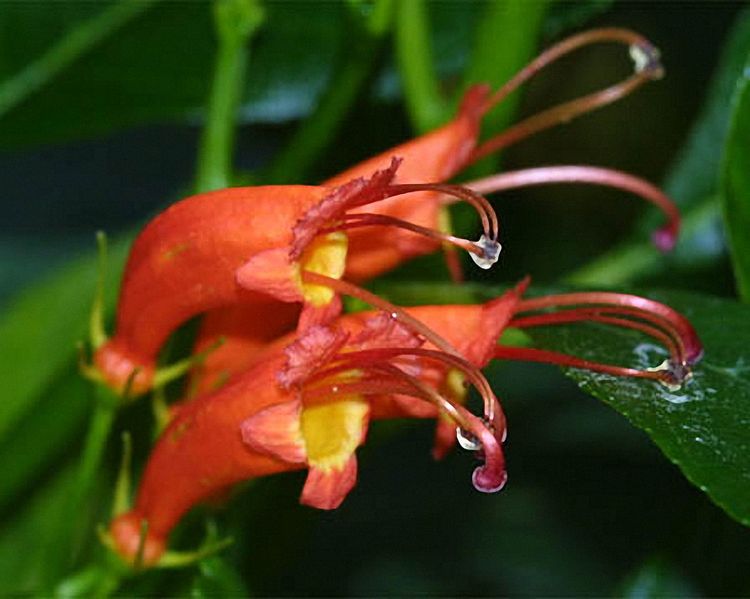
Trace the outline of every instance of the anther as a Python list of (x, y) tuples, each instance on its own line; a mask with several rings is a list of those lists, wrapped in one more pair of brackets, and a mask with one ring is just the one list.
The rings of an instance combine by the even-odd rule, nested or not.
[(689, 380), (692, 376), (692, 372), (689, 366), (684, 362), (677, 362), (671, 359), (665, 359), (660, 365), (645, 369), (649, 372), (659, 372), (667, 376), (659, 377), (658, 381), (663, 385), (671, 392), (676, 392), (680, 390), (683, 384)]
[(474, 263), (481, 268), (487, 270), (489, 269), (498, 261), (502, 248), (501, 244), (496, 240), (487, 238), (483, 233), (477, 242), (472, 243), (474, 246), (481, 250), (482, 255), (471, 252), (469, 254)]
[(652, 45), (640, 44), (632, 44), (629, 48), (629, 54), (634, 64), (634, 68), (636, 75), (645, 72), (650, 74), (652, 79), (659, 79), (663, 77), (664, 71), (660, 61), (660, 54), (658, 49)]
[(471, 451), (476, 451), (481, 448), (481, 444), (475, 436), (459, 427), (456, 427), (456, 438), (458, 443), (464, 450)]

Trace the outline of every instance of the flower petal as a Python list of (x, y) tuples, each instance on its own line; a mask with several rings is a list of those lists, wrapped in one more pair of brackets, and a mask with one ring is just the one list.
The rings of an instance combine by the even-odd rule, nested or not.
[(302, 410), (302, 403), (297, 400), (274, 405), (259, 412), (239, 424), (243, 442), (254, 450), (271, 455), (286, 462), (295, 463), (302, 463), (306, 461), (306, 452), (301, 430), (300, 418)]
[(300, 503), (316, 508), (329, 510), (337, 508), (355, 485), (357, 477), (357, 462), (356, 457), (353, 453), (350, 458), (339, 468), (324, 469), (311, 466), (300, 498)]
[(290, 259), (288, 246), (263, 251), (254, 255), (244, 264), (235, 271), (236, 282), (244, 289), (268, 294), (284, 302), (297, 302), (303, 300), (301, 282), (298, 264)]
[(458, 344), (457, 348), (464, 356), (468, 360), (480, 368), (486, 366), (493, 357), (497, 343), (502, 333), (513, 316), (517, 305), (528, 284), (528, 279), (524, 279), (515, 288), (508, 291), (500, 297), (488, 302), (483, 306), (478, 320), (471, 331), (467, 331), (464, 342)]
[(331, 301), (319, 307), (307, 302), (303, 305), (303, 309), (300, 315), (297, 328), (298, 333), (306, 333), (311, 327), (318, 326), (324, 326), (329, 324), (338, 317), (339, 317), (343, 309), (343, 305), (339, 296), (335, 295)]
[(285, 349), (287, 360), (284, 369), (278, 373), (277, 379), (280, 384), (286, 388), (301, 384), (316, 370), (325, 365), (344, 345), (349, 337), (342, 329), (320, 326), (313, 326), (309, 328)]
[(296, 224), (293, 229), (294, 239), (291, 256), (295, 259), (299, 257), (312, 240), (325, 225), (336, 218), (340, 217), (352, 207), (362, 205), (378, 199), (377, 194), (393, 181), (397, 170), (401, 162), (400, 158), (393, 157), (388, 167), (374, 172), (370, 178), (366, 179), (361, 177), (353, 179), (333, 189), (330, 194), (310, 209)]

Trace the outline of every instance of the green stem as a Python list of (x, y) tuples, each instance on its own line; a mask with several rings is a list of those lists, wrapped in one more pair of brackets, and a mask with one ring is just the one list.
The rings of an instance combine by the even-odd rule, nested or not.
[(449, 115), (449, 106), (439, 89), (439, 83), (435, 70), (430, 39), (426, 0), (403, 0), (397, 4), (395, 34), (395, 44), (397, 63), (401, 78), (408, 112), (414, 128), (421, 133), (428, 131), (445, 122)]
[(100, 11), (98, 15), (78, 25), (61, 38), (43, 54), (9, 79), (0, 84), (0, 118), (46, 84), (76, 60), (151, 6), (153, 0), (122, 0)]
[[(264, 181), (271, 183), (286, 183), (305, 180), (308, 172), (324, 149), (337, 133), (344, 117), (352, 107), (371, 71), (378, 53), (380, 43), (389, 25), (392, 0), (378, 0), (366, 21), (354, 23), (349, 38), (345, 44), (345, 60), (322, 96), (314, 112), (300, 127), (283, 151), (279, 154), (263, 177)], [(354, 14), (353, 19), (359, 18)]]
[(214, 17), (218, 41), (213, 80), (208, 105), (206, 120), (200, 145), (195, 187), (197, 193), (226, 187), (232, 183), (232, 159), (234, 148), (237, 110), (241, 101), (248, 58), (248, 43), (263, 21), (264, 13), (258, 0), (216, 0), (214, 4)]
[(75, 478), (75, 485), (63, 512), (69, 515), (50, 536), (45, 567), (45, 573), (48, 584), (57, 581), (73, 563), (81, 547), (84, 536), (89, 530), (88, 524), (80, 516), (87, 513), (85, 504), (93, 489), (100, 467), (109, 435), (118, 408), (118, 399), (109, 389), (97, 384), (94, 388), (94, 410), (92, 414)]
[[(474, 36), (474, 44), (461, 91), (465, 91), (471, 84), (486, 83), (497, 89), (530, 61), (535, 52), (543, 23), (549, 5), (548, 0), (491, 0), (481, 14)], [(486, 136), (497, 133), (509, 125), (516, 112), (520, 98), (520, 93), (515, 93), (492, 109), (483, 119), (483, 131)], [(471, 171), (471, 177), (477, 177), (495, 171), (499, 163), (498, 156), (493, 156), (484, 160)], [(459, 95), (454, 102), (461, 100)]]

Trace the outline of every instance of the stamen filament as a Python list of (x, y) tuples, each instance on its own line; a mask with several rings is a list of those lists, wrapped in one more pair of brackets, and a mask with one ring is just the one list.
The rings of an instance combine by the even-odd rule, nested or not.
[(619, 376), (651, 379), (672, 384), (676, 382), (669, 371), (650, 371), (618, 366), (595, 362), (562, 353), (542, 349), (499, 346), (495, 349), (494, 358), (499, 359), (556, 364), (556, 365), (572, 367)]
[(637, 330), (656, 339), (664, 345), (674, 359), (680, 359), (681, 353), (676, 341), (670, 334), (675, 331), (665, 331), (655, 326), (625, 318), (607, 315), (610, 314), (619, 315), (623, 313), (634, 316), (641, 316), (635, 311), (624, 311), (604, 310), (600, 308), (591, 308), (589, 309), (574, 309), (556, 313), (549, 313), (512, 319), (508, 324), (509, 327), (523, 328), (562, 324), (584, 321), (592, 321)]
[(321, 231), (322, 234), (361, 227), (382, 225), (398, 227), (442, 242), (451, 244), (466, 251), (486, 258), (484, 251), (472, 241), (408, 222), (391, 216), (367, 213), (346, 214), (341, 224)]
[(461, 429), (471, 434), (480, 442), (482, 449), (484, 464), (473, 471), (472, 481), (476, 489), (482, 492), (488, 493), (500, 491), (507, 481), (507, 474), (505, 468), (505, 461), (501, 444), (505, 434), (504, 427), (499, 438), (497, 430), (490, 430), (487, 424), (467, 410), (464, 406), (451, 401), (418, 379), (407, 374), (395, 367), (385, 369), (391, 376), (398, 377), (414, 386), (417, 390), (422, 392), (423, 398), (445, 411), (452, 420), (458, 424)]
[(476, 148), (468, 160), (470, 164), (532, 134), (555, 125), (566, 122), (580, 115), (611, 103), (627, 95), (648, 81), (662, 77), (663, 69), (658, 59), (658, 51), (648, 40), (630, 30), (614, 28), (603, 28), (585, 32), (568, 38), (546, 50), (500, 88), (488, 99), (484, 107), (485, 113), (545, 67), (567, 54), (582, 47), (596, 43), (611, 42), (624, 44), (628, 46), (635, 64), (634, 73), (627, 78), (618, 83), (568, 102), (560, 104), (524, 120), (485, 142)]
[(476, 488), (483, 492), (497, 492), (505, 485), (507, 477), (501, 444), (496, 432), (489, 430), (488, 425), (459, 404), (452, 401), (418, 379), (404, 372), (394, 365), (381, 364), (371, 370), (373, 376), (353, 382), (330, 382), (323, 386), (311, 389), (305, 389), (305, 403), (313, 404), (331, 401), (332, 397), (354, 394), (371, 395), (393, 393), (405, 395), (429, 402), (445, 413), (463, 430), (474, 436), (482, 445), (484, 464), (474, 470), (472, 480)]
[[(667, 224), (653, 234), (653, 241), (659, 250), (666, 251), (672, 249), (676, 241), (680, 225), (680, 217), (679, 212), (673, 201), (658, 188), (645, 180), (617, 170), (588, 166), (572, 165), (523, 169), (494, 175), (463, 184), (481, 194), (486, 194), (524, 187), (562, 183), (578, 183), (600, 185), (619, 189), (632, 193), (653, 204), (662, 211), (667, 220)], [(446, 203), (452, 203), (449, 199)]]
[(664, 304), (645, 298), (633, 295), (608, 292), (587, 292), (552, 295), (522, 300), (518, 304), (516, 313), (553, 308), (586, 305), (590, 307), (597, 305), (616, 307), (619, 313), (631, 312), (640, 318), (658, 326), (672, 335), (679, 349), (680, 361), (688, 365), (696, 363), (702, 355), (703, 349), (699, 339), (692, 326), (683, 316)]
[(417, 334), (421, 336), (443, 351), (454, 356), (462, 356), (450, 343), (421, 322), (399, 307), (360, 287), (348, 282), (305, 270), (301, 274), (303, 282), (321, 285), (329, 287), (340, 294), (351, 296), (387, 313)]
[(386, 360), (407, 356), (415, 356), (430, 359), (461, 371), (476, 389), (483, 401), (485, 418), (494, 424), (498, 430), (504, 430), (506, 421), (500, 404), (489, 383), (479, 369), (460, 356), (448, 354), (444, 352), (422, 348), (380, 348), (376, 349), (347, 352), (339, 354), (336, 359), (339, 362), (330, 368), (320, 371), (308, 379), (308, 383), (327, 378), (339, 373), (375, 364), (379, 364)]
[(494, 241), (498, 239), (500, 231), (499, 223), (496, 212), (489, 201), (479, 193), (464, 186), (440, 183), (421, 183), (417, 184), (406, 184), (390, 185), (385, 188), (386, 198), (421, 191), (432, 191), (462, 199), (474, 207), (479, 214), (485, 236)]

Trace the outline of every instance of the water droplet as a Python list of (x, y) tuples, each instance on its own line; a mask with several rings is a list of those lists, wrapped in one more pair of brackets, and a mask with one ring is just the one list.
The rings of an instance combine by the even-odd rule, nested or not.
[(482, 256), (470, 252), (469, 254), (476, 265), (485, 270), (489, 269), (498, 261), (502, 246), (497, 240), (488, 239), (483, 233), (477, 242), (473, 244), (483, 252)]
[(663, 69), (659, 61), (659, 50), (651, 46), (645, 46), (636, 44), (632, 44), (629, 48), (629, 53), (632, 60), (633, 60), (635, 73), (641, 73), (645, 71), (650, 71), (651, 76), (655, 78), (661, 78), (663, 75)]
[(475, 436), (471, 434), (466, 432), (458, 426), (456, 429), (456, 437), (459, 444), (463, 449), (470, 451), (476, 451), (481, 448), (481, 445)]

